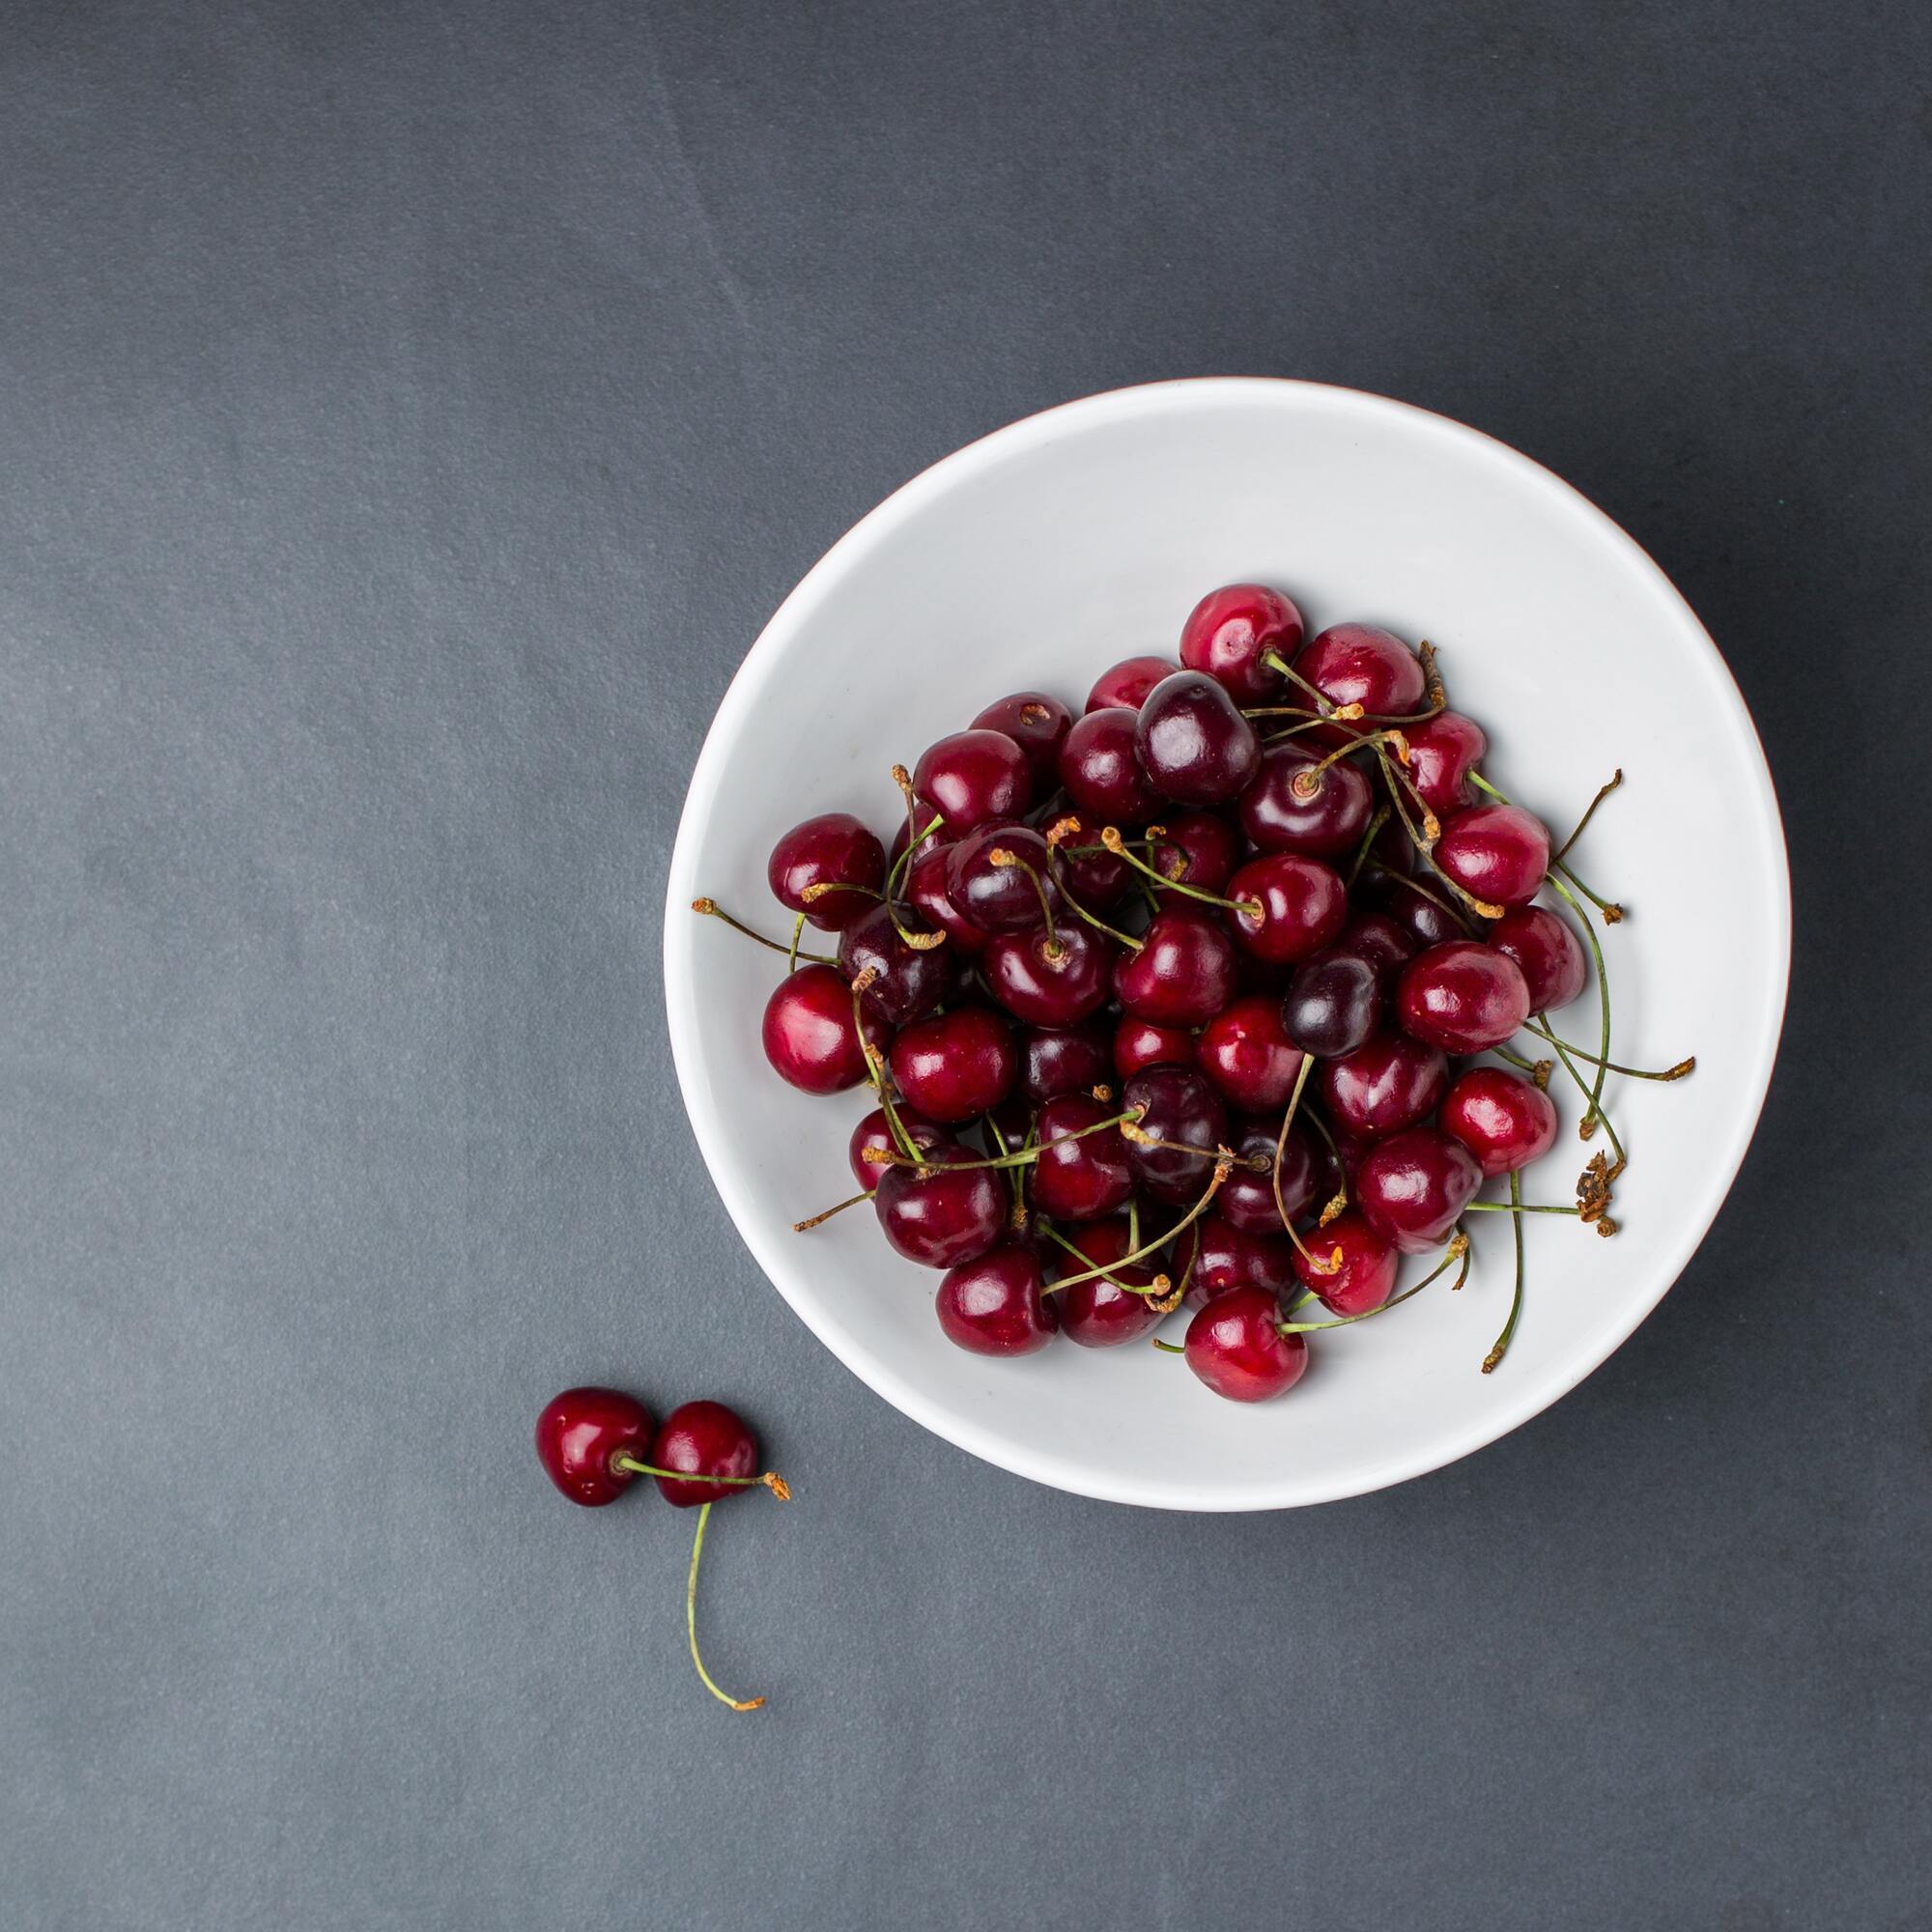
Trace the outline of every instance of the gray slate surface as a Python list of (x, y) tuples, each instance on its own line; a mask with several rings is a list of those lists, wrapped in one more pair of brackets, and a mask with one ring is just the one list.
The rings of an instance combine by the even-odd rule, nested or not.
[[(1927, 15), (1909, 4), (1197, 6), (585, 0), (580, 5), (15, 0), (0, 32), (0, 1925), (24, 1931), (682, 1926), (1927, 1927), (1927, 1084), (1920, 980), (1925, 919)], [(1792, 1022), (1763, 1130), (1727, 1213), (1663, 1310), (1584, 1389), (1499, 1447), (1395, 1493), (1270, 1520), (1180, 1520), (1067, 1499), (978, 1465), (896, 1416), (824, 1354), (752, 1269), (697, 1164), (669, 1073), (655, 953), (663, 865), (697, 740), (749, 639), (810, 561), (883, 493), (962, 440), (1042, 405), (1138, 379), (1222, 370), (1306, 375), (1399, 394), (1477, 423), (1574, 478), (1659, 556), (1721, 640), (1762, 725), (1787, 809), (1799, 904)], [(706, 1617), (718, 1673), (773, 1704), (735, 1720), (696, 1691), (678, 1629), (688, 1518), (565, 1508), (526, 1446), (540, 1401), (579, 1378), (743, 1402), (802, 1499), (719, 1518)]]

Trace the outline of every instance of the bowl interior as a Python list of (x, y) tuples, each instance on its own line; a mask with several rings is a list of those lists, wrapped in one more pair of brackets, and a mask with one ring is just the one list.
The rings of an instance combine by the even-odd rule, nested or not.
[[(671, 1039), (692, 1122), (730, 1214), (765, 1271), (819, 1337), (887, 1400), (963, 1447), (1029, 1477), (1094, 1496), (1188, 1509), (1273, 1508), (1356, 1493), (1441, 1465), (1524, 1421), (1603, 1361), (1667, 1290), (1717, 1212), (1754, 1126), (1775, 1054), (1788, 966), (1788, 889), (1775, 798), (1748, 715), (1707, 636), (1657, 567), (1594, 507), (1528, 460), (1456, 423), (1382, 399), (1312, 384), (1215, 380), (1116, 392), (1029, 419), (952, 457), (892, 497), (829, 553), (772, 621), (732, 686), (699, 757), (670, 868), (664, 955)], [(1605, 1240), (1565, 1217), (1529, 1219), (1527, 1306), (1510, 1356), (1491, 1378), (1478, 1369), (1507, 1311), (1514, 1267), (1507, 1216), (1471, 1215), (1476, 1264), (1460, 1294), (1438, 1286), (1383, 1319), (1316, 1337), (1310, 1372), (1285, 1399), (1250, 1408), (1212, 1398), (1178, 1360), (1143, 1345), (1097, 1352), (1062, 1343), (1023, 1362), (986, 1362), (946, 1343), (931, 1313), (935, 1277), (895, 1256), (863, 1208), (801, 1237), (789, 1224), (851, 1191), (844, 1146), (866, 1092), (813, 1101), (782, 1085), (762, 1061), (757, 1022), (780, 963), (687, 907), (704, 892), (774, 933), (785, 924), (763, 881), (775, 836), (810, 811), (850, 809), (889, 836), (898, 808), (888, 771), (1009, 690), (1043, 687), (1077, 708), (1099, 669), (1133, 652), (1172, 652), (1183, 615), (1208, 587), (1246, 578), (1287, 589), (1314, 627), (1353, 617), (1436, 643), (1451, 700), (1489, 731), (1491, 779), (1563, 832), (1614, 767), (1627, 776), (1574, 855), (1586, 879), (1631, 911), (1604, 939), (1613, 986), (1616, 1058), (1653, 1065), (1696, 1053), (1696, 1075), (1673, 1086), (1613, 1084), (1614, 1115), (1633, 1158), (1616, 1190), (1621, 1235)], [(1582, 1160), (1577, 1097), (1557, 1077), (1562, 1138), (1525, 1178), (1527, 1199), (1568, 1203)], [(1568, 1037), (1596, 1040), (1594, 994), (1564, 1014)]]

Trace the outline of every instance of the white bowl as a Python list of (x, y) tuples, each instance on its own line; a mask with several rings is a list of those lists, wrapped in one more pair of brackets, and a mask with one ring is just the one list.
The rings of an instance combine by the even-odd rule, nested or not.
[[(1272, 1508), (1345, 1497), (1433, 1470), (1499, 1437), (1577, 1384), (1625, 1339), (1670, 1287), (1719, 1211), (1753, 1131), (1774, 1062), (1788, 980), (1789, 887), (1776, 799), (1748, 714), (1712, 641), (1658, 566), (1596, 507), (1530, 460), (1467, 427), (1392, 400), (1312, 384), (1211, 378), (1089, 397), (1014, 424), (947, 458), (893, 495), (830, 550), (773, 616), (729, 688), (697, 760), (669, 868), (664, 957), (670, 1037), (692, 1125), (724, 1204), (761, 1267), (821, 1341), (886, 1400), (951, 1441), (1013, 1472), (1090, 1496), (1197, 1511)], [(889, 836), (899, 810), (888, 771), (1009, 690), (1044, 687), (1077, 708), (1099, 669), (1129, 653), (1173, 652), (1183, 616), (1209, 586), (1264, 581), (1294, 596), (1312, 626), (1360, 618), (1436, 644), (1452, 701), (1490, 732), (1489, 777), (1562, 829), (1618, 765), (1627, 776), (1574, 855), (1585, 878), (1632, 910), (1605, 939), (1615, 1001), (1615, 1059), (1655, 1066), (1695, 1052), (1695, 1076), (1671, 1086), (1613, 1081), (1613, 1115), (1633, 1158), (1615, 1192), (1622, 1234), (1605, 1240), (1568, 1217), (1527, 1217), (1527, 1303), (1512, 1350), (1493, 1376), (1478, 1372), (1508, 1308), (1514, 1267), (1507, 1215), (1471, 1215), (1476, 1266), (1460, 1294), (1439, 1284), (1384, 1318), (1315, 1337), (1310, 1371), (1284, 1398), (1250, 1407), (1214, 1398), (1177, 1358), (1144, 1345), (1094, 1352), (1063, 1342), (1021, 1361), (984, 1360), (947, 1343), (931, 1310), (937, 1277), (895, 1257), (863, 1208), (800, 1236), (790, 1223), (851, 1191), (844, 1145), (867, 1093), (814, 1101), (782, 1085), (761, 1057), (758, 1021), (779, 962), (688, 907), (702, 893), (774, 933), (789, 925), (763, 881), (768, 847), (787, 826), (817, 810), (850, 809)], [(1559, 1074), (1560, 1142), (1526, 1177), (1528, 1199), (1567, 1203), (1585, 1154)], [(1562, 1015), (1570, 1038), (1595, 1042), (1595, 999)]]

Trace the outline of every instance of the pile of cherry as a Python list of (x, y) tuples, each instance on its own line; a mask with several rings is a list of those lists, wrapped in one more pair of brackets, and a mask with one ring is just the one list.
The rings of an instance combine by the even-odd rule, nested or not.
[[(1100, 676), (1078, 718), (1051, 695), (1014, 693), (895, 772), (907, 815), (889, 847), (857, 817), (829, 812), (785, 832), (769, 858), (771, 890), (796, 917), (789, 947), (753, 932), (707, 898), (695, 904), (788, 956), (763, 1016), (764, 1053), (785, 1081), (816, 1095), (870, 1085), (876, 1103), (849, 1138), (859, 1193), (808, 1222), (868, 1200), (893, 1249), (942, 1273), (938, 1324), (960, 1347), (992, 1356), (1031, 1353), (1063, 1335), (1087, 1348), (1133, 1343), (1183, 1304), (1194, 1310), (1180, 1351), (1209, 1389), (1239, 1402), (1278, 1395), (1305, 1372), (1310, 1332), (1367, 1319), (1469, 1260), (1463, 1215), (1482, 1208), (1517, 1215), (1517, 1292), (1484, 1373), (1502, 1359), (1522, 1307), (1521, 1213), (1567, 1213), (1611, 1236), (1610, 1192), (1625, 1152), (1602, 1104), (1606, 1072), (1668, 1079), (1610, 1062), (1608, 981), (1583, 900), (1615, 924), (1622, 911), (1585, 887), (1542, 822), (1483, 779), (1484, 730), (1448, 707), (1432, 651), (1362, 623), (1337, 624), (1308, 639), (1295, 604), (1265, 586), (1236, 583), (1204, 597), (1183, 625), (1179, 659), (1130, 658)], [(1547, 1083), (1559, 1065), (1585, 1097), (1579, 1136), (1605, 1132), (1568, 1207), (1523, 1204), (1519, 1177), (1558, 1132)], [(1558, 1038), (1546, 1017), (1585, 991), (1585, 944), (1545, 891), (1577, 914), (1599, 976), (1601, 1022), (1595, 1052)], [(1395, 1293), (1400, 1257), (1447, 1249), (1427, 1280)], [(807, 925), (838, 935), (837, 959), (798, 950)], [(1506, 1175), (1509, 1202), (1478, 1202), (1485, 1180)]]

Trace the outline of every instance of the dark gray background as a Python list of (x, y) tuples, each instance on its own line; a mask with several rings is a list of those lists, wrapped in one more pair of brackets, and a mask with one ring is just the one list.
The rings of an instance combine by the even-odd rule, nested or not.
[[(1177, 6), (604, 0), (604, 4), (14, 4), (0, 29), (0, 1922), (10, 1928), (749, 1926), (1928, 1926), (1926, 1173), (1925, 922), (1927, 32), (1917, 4)], [(753, 1270), (697, 1164), (670, 1076), (656, 967), (662, 869), (699, 735), (750, 638), (809, 562), (878, 497), (961, 441), (1047, 403), (1146, 378), (1218, 371), (1294, 373), (1394, 393), (1479, 424), (1572, 477), (1658, 555), (1722, 643), (1762, 726), (1786, 809), (1799, 908), (1791, 1026), (1763, 1128), (1727, 1212), (1662, 1312), (1574, 1398), (1476, 1460), (1385, 1495), (1274, 1519), (1179, 1520), (1068, 1499), (979, 1465), (896, 1416), (825, 1354)], [(772, 1705), (734, 1719), (698, 1692), (680, 1640), (688, 1516), (566, 1508), (528, 1453), (539, 1403), (583, 1378), (742, 1402), (801, 1495), (719, 1516), (706, 1616), (718, 1674)]]

